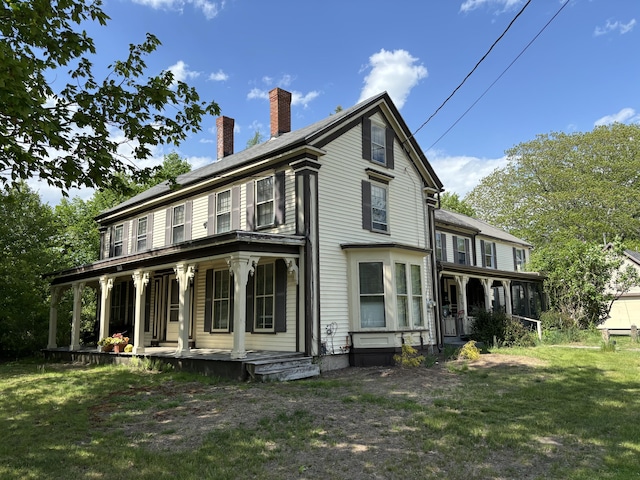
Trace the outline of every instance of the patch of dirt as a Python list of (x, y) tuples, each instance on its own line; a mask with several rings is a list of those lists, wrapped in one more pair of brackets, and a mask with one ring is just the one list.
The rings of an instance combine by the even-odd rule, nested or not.
[[(413, 448), (411, 433), (415, 428), (411, 420), (416, 412), (410, 405), (430, 406), (435, 401), (453, 396), (464, 380), (454, 371), (457, 362), (453, 362), (453, 370), (441, 363), (429, 368), (370, 367), (350, 368), (323, 373), (319, 379), (302, 382), (263, 384), (254, 383), (213, 385), (167, 382), (158, 387), (131, 389), (115, 393), (92, 411), (92, 419), (96, 429), (113, 428), (123, 429), (132, 447), (142, 447), (153, 450), (177, 452), (198, 449), (210, 432), (229, 428), (255, 430), (276, 419), (303, 415), (314, 433), (314, 448), (303, 448), (273, 466), (274, 478), (291, 478), (291, 472), (296, 471), (295, 478), (397, 478), (396, 474), (387, 477), (382, 466), (386, 461), (410, 451), (419, 456), (416, 462), (428, 464), (441, 454), (434, 451)], [(540, 366), (544, 362), (531, 358), (506, 355), (484, 354), (479, 361), (468, 363), (468, 369), (529, 368)], [(140, 409), (129, 409), (126, 419), (117, 418), (124, 421), (113, 422), (112, 417), (118, 414), (118, 403), (126, 404), (123, 395), (140, 404)], [(554, 447), (553, 439), (540, 439)], [(345, 475), (332, 470), (337, 464)], [(447, 478), (446, 472), (440, 472), (440, 476)]]

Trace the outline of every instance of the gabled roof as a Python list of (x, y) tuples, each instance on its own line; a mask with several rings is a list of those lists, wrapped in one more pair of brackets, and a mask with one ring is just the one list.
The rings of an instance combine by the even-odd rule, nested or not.
[(625, 250), (624, 253), (630, 260), (640, 266), (640, 252), (635, 251), (631, 250)]
[[(386, 104), (403, 132), (405, 140), (403, 144), (410, 144), (424, 166), (438, 190), (442, 189), (443, 185), (416, 141), (387, 93), (383, 92), (351, 107), (305, 127), (286, 133), (262, 143), (225, 157), (202, 167), (177, 177), (176, 182), (181, 188), (216, 177), (240, 167), (289, 151), (294, 148), (306, 145), (310, 145), (328, 133), (356, 119), (364, 112), (382, 103)], [(165, 181), (98, 215), (96, 219), (100, 219), (125, 209), (162, 196), (172, 191), (169, 182)]]
[(533, 245), (517, 237), (487, 223), (483, 221), (455, 212), (443, 209), (439, 209), (435, 211), (435, 222), (443, 225), (447, 225), (468, 230), (474, 233), (495, 239), (530, 247)]

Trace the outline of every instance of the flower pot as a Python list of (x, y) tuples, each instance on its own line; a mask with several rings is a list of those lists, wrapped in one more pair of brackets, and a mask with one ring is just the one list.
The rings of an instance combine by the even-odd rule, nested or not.
[(113, 345), (113, 352), (115, 353), (119, 353), (124, 350), (124, 345), (122, 345), (122, 346), (118, 344), (119, 345)]
[(107, 344), (102, 346), (102, 352), (111, 352), (113, 349), (113, 345), (111, 344)]

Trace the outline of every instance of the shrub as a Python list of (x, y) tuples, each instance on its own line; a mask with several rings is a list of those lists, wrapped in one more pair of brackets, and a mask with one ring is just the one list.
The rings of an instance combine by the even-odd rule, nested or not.
[(495, 341), (500, 345), (509, 347), (518, 346), (535, 346), (535, 335), (525, 326), (521, 322), (502, 312), (489, 312), (481, 310), (476, 314), (475, 319), (472, 325), (472, 331), (471, 338), (486, 345), (492, 345)]
[(393, 356), (393, 359), (396, 365), (407, 368), (413, 368), (417, 367), (421, 365), (425, 362), (425, 357), (419, 354), (419, 352), (414, 348), (406, 343), (402, 345), (402, 349), (401, 353)]
[(476, 345), (476, 342), (473, 340), (468, 341), (460, 350), (458, 354), (458, 359), (463, 359), (467, 360), (474, 361), (480, 358), (480, 351)]

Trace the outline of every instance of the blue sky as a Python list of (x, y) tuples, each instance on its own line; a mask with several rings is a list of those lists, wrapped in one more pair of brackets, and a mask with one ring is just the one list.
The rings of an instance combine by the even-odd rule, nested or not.
[[(126, 56), (129, 43), (141, 43), (148, 31), (157, 36), (163, 44), (146, 60), (151, 74), (170, 68), (176, 76), (196, 87), (203, 99), (217, 101), (224, 115), (236, 119), (235, 150), (240, 152), (257, 129), (269, 136), (269, 110), (267, 92), (277, 86), (293, 92), (292, 129), (300, 128), (328, 116), (339, 105), (346, 108), (385, 89), (389, 92), (410, 129), (415, 132), (456, 88), (523, 7), (526, 0), (366, 1), (344, 0), (303, 1), (195, 0), (104, 0), (104, 10), (111, 18), (106, 27), (87, 25), (88, 32), (96, 41), (98, 56), (93, 61), (98, 69)], [(589, 131), (599, 124), (615, 122), (640, 123), (640, 10), (638, 0), (571, 0), (532, 44), (521, 53), (566, 2), (558, 0), (533, 0), (498, 44), (446, 105), (415, 136), (447, 189), (463, 196), (483, 177), (505, 164), (504, 150), (543, 133)], [(152, 164), (174, 149), (196, 167), (215, 160), (215, 118), (206, 118), (201, 131), (176, 148), (171, 145), (155, 150)], [(37, 187), (45, 201), (56, 203), (60, 194), (43, 185)], [(517, 61), (503, 74), (504, 70), (521, 54)]]

